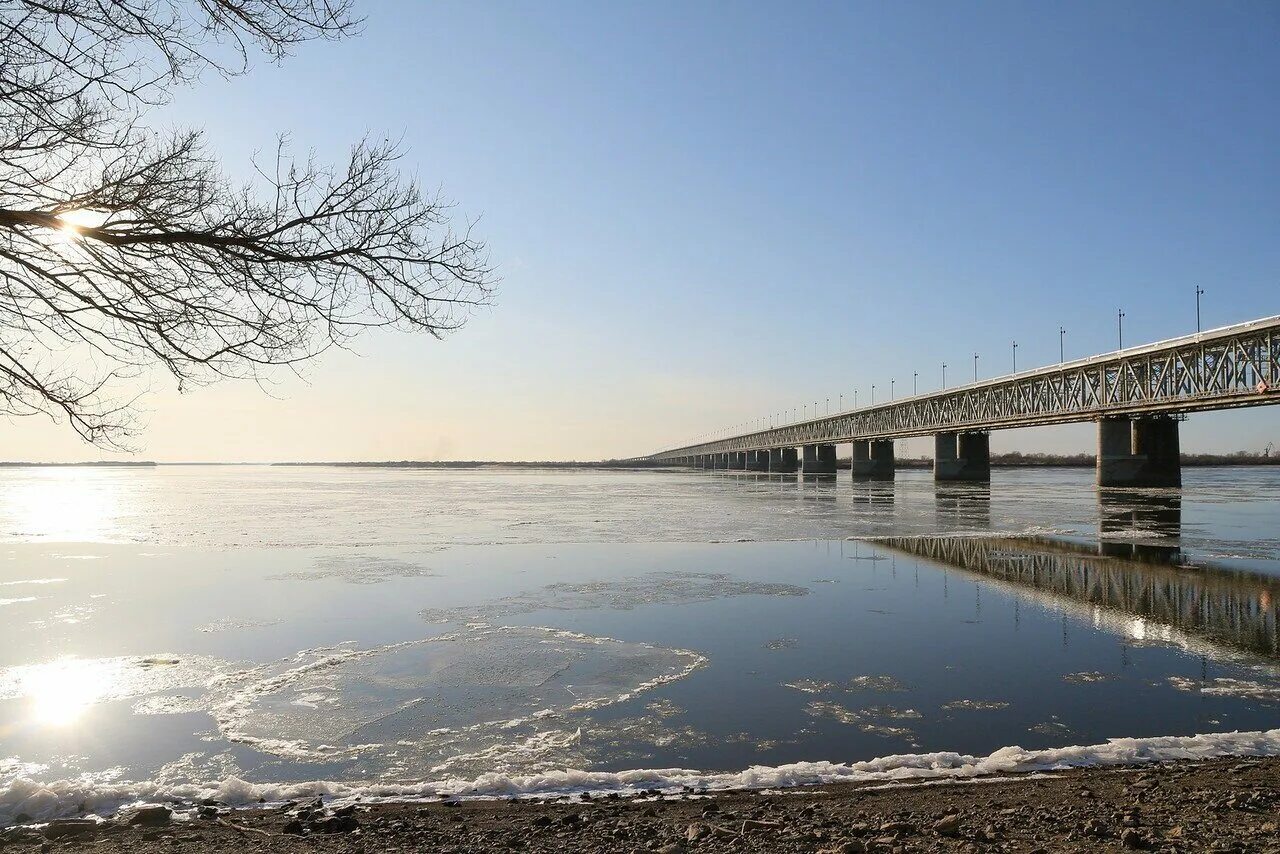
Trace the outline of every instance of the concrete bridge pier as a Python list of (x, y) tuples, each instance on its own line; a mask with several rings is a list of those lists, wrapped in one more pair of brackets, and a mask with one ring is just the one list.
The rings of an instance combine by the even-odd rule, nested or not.
[(989, 434), (980, 432), (962, 433), (940, 433), (935, 436), (935, 451), (934, 476), (936, 481), (962, 481), (985, 482), (990, 480)]
[(802, 473), (820, 475), (834, 475), (836, 471), (836, 450), (834, 444), (803, 445)]
[(762, 450), (746, 451), (746, 467), (747, 471), (765, 472), (769, 470), (769, 452)]
[(1097, 467), (1097, 483), (1099, 487), (1181, 487), (1181, 475), (1179, 429), (1177, 420), (1166, 416), (1135, 418), (1105, 418), (1099, 420)]
[(864, 480), (893, 480), (895, 473), (895, 462), (893, 440), (862, 440), (853, 442), (852, 457), (852, 474), (855, 479)]
[(798, 464), (796, 449), (791, 447), (785, 448), (773, 448), (768, 450), (768, 472), (773, 473), (793, 473), (797, 470)]
[(729, 459), (729, 463), (728, 467), (733, 470), (745, 470), (747, 466), (745, 452), (732, 452), (728, 455)]

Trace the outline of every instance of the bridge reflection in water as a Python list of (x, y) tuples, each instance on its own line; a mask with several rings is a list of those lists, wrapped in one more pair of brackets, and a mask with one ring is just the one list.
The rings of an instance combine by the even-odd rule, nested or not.
[[(1280, 578), (1258, 573), (1242, 572), (1198, 562), (1194, 565), (1185, 562), (1177, 548), (1134, 542), (1105, 542), (1097, 546), (1043, 537), (960, 536), (878, 537), (875, 544), (972, 573), (1015, 594), (1029, 594), (1048, 607), (1078, 612), (1094, 623), (1140, 641), (1169, 642), (1216, 659), (1223, 655), (1222, 647), (1280, 659)], [(1152, 509), (1133, 506), (1112, 522), (1132, 529), (1134, 513), (1155, 514), (1156, 523), (1167, 523), (1177, 508)], [(1150, 526), (1150, 516), (1138, 521)]]

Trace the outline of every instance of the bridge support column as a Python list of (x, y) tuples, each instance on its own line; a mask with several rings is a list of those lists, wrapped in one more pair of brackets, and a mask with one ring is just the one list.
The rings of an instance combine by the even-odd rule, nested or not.
[(747, 466), (746, 463), (746, 452), (731, 452), (729, 455), (729, 468), (735, 470), (745, 470)]
[(1180, 443), (1178, 422), (1170, 417), (1158, 416), (1138, 419), (1118, 418), (1099, 420), (1099, 447), (1097, 459), (1097, 485), (1103, 487), (1181, 487)]
[(748, 451), (746, 455), (746, 469), (750, 471), (768, 471), (769, 467), (769, 451), (758, 450), (756, 451)]
[(834, 444), (803, 445), (803, 452), (802, 473), (807, 474), (836, 474), (836, 457)]
[(794, 473), (797, 468), (797, 456), (795, 448), (788, 447), (768, 449), (768, 472), (773, 473)]
[(934, 475), (936, 481), (990, 481), (989, 433), (940, 433), (935, 436), (935, 452)]
[(863, 440), (853, 442), (852, 461), (852, 474), (855, 479), (864, 480), (893, 480), (896, 466), (892, 440)]

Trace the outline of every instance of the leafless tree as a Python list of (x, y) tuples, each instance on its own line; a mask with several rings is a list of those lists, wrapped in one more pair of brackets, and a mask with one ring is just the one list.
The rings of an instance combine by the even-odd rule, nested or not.
[(348, 162), (334, 169), (291, 154), (284, 139), (255, 166), (256, 180), (243, 187), (226, 179), (198, 131), (161, 132), (146, 125), (147, 111), (204, 73), (243, 74), (256, 52), (278, 61), (301, 41), (344, 37), (359, 28), (349, 0), (0, 0), (0, 414), (46, 414), (69, 423), (83, 438), (105, 447), (127, 447), (137, 423), (130, 380), (159, 364), (183, 387), (222, 377), (266, 378), (266, 369), (297, 364), (371, 326), (394, 326), (439, 336), (462, 325), (473, 307), (490, 301), (494, 278), (482, 244), (467, 227), (452, 227), (451, 205), (400, 175), (398, 145), (366, 140), (353, 145)]

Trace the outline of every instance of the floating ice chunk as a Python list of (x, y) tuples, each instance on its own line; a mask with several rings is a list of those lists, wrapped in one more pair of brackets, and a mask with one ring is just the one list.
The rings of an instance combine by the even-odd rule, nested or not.
[(1004, 701), (976, 700), (970, 699), (962, 699), (942, 704), (941, 708), (946, 711), (967, 710), (998, 710), (1006, 708), (1011, 704)]
[(1205, 681), (1172, 675), (1167, 681), (1173, 687), (1181, 691), (1196, 692), (1211, 696), (1239, 697), (1267, 701), (1280, 701), (1280, 684), (1265, 684), (1257, 681), (1227, 677), (1219, 677)]
[(1118, 678), (1114, 675), (1095, 671), (1082, 671), (1063, 675), (1062, 680), (1069, 683), (1097, 683), (1109, 681), (1113, 681)]

